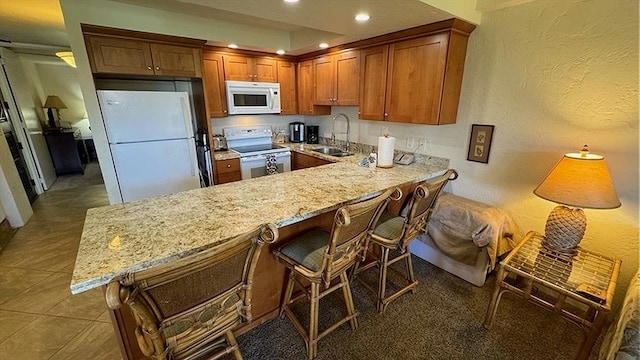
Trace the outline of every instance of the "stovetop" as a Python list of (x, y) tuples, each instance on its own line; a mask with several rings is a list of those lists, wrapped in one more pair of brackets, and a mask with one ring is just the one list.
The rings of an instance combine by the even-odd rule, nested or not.
[(286, 149), (285, 147), (269, 143), (267, 144), (261, 144), (245, 146), (240, 146), (229, 148), (232, 150), (240, 154), (258, 153), (273, 152), (272, 150)]

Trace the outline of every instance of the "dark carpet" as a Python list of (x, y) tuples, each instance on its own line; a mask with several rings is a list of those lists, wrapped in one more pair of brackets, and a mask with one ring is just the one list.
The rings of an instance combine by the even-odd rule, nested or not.
[[(347, 322), (319, 341), (317, 360), (330, 359), (574, 359), (583, 338), (583, 331), (557, 314), (545, 310), (508, 293), (503, 296), (490, 330), (485, 329), (482, 325), (495, 283), (495, 271), (483, 287), (476, 287), (414, 256), (414, 270), (419, 283), (415, 294), (405, 294), (388, 306), (384, 316), (375, 311), (375, 296), (357, 281), (351, 285), (356, 309), (359, 313), (359, 327), (353, 332)], [(287, 317), (271, 320), (237, 338), (244, 359), (306, 359), (306, 351), (304, 342)], [(338, 291), (320, 300), (320, 332), (344, 313), (344, 307)], [(308, 324), (308, 302), (300, 301), (294, 310), (304, 324)], [(377, 273), (374, 269), (365, 274), (364, 281), (375, 285)], [(602, 336), (592, 351), (590, 359), (595, 359)]]

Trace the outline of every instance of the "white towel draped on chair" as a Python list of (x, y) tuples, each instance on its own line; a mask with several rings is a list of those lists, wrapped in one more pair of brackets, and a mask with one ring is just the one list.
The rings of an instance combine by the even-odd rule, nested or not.
[(277, 159), (275, 154), (266, 154), (266, 160), (265, 167), (266, 175), (278, 174)]

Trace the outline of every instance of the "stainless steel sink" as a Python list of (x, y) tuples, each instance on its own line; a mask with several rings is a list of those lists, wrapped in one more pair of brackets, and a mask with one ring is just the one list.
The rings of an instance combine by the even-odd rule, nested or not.
[(338, 148), (330, 147), (319, 147), (321, 148), (312, 149), (312, 151), (332, 156), (337, 157), (343, 157), (353, 155), (353, 153), (348, 152)]

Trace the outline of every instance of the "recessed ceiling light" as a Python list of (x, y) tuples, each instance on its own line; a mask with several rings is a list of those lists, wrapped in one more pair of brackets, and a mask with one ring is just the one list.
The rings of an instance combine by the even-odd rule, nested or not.
[(320, 48), (325, 49), (329, 47), (330, 46), (326, 43), (320, 43), (319, 46)]
[(280, 49), (275, 52), (279, 55), (284, 55), (285, 53), (285, 51), (281, 49)]
[(299, 1), (300, 0), (283, 0), (284, 2), (289, 3), (295, 3)]
[(238, 45), (233, 43), (232, 43), (228, 45), (229, 48), (236, 49), (238, 48)]
[(369, 20), (370, 18), (371, 17), (367, 14), (363, 13), (359, 14), (358, 13), (355, 17), (355, 20), (359, 22), (365, 22)]

